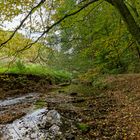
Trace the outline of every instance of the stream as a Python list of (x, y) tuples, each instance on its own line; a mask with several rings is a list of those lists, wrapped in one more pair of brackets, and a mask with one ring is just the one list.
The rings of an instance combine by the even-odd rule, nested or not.
[(68, 110), (67, 114), (76, 109), (72, 104), (74, 98), (69, 95), (62, 93), (61, 94), (59, 90), (55, 90), (55, 91), (48, 92), (47, 94), (39, 93), (29, 93), (25, 95), (13, 97), (10, 97), (4, 100), (0, 100), (0, 139), (3, 140), (39, 140), (44, 139), (51, 140), (60, 139), (64, 139), (64, 137), (73, 138), (73, 135), (69, 134), (70, 133), (63, 134), (63, 131), (68, 129), (72, 126), (71, 120), (65, 120), (63, 116), (60, 112), (60, 110), (65, 113), (66, 110)]
[[(60, 129), (61, 121), (61, 117), (59, 113), (55, 110), (49, 110), (45, 107), (42, 106), (41, 108), (37, 109), (35, 106), (35, 102), (39, 99), (40, 95), (39, 93), (29, 93), (29, 94), (21, 96), (22, 97), (15, 97), (9, 98), (5, 100), (0, 100), (0, 112), (1, 122), (0, 126), (1, 140), (28, 140), (35, 139), (33, 140), (46, 139), (55, 139), (55, 137), (61, 135)], [(1, 121), (5, 119), (6, 119), (6, 116), (8, 121)], [(10, 118), (12, 122), (8, 122), (9, 120)], [(10, 116), (10, 114), (11, 115), (11, 119)]]
[[(13, 90), (5, 91), (1, 92), (0, 105), (0, 140), (65, 140), (91, 140), (96, 139), (100, 140), (104, 139), (115, 140), (122, 139), (126, 138), (139, 140), (139, 111), (139, 89), (133, 88), (132, 92), (128, 91), (127, 87), (129, 82), (125, 83), (127, 85), (122, 87), (122, 78), (116, 83), (120, 85), (113, 87), (107, 89), (94, 91), (93, 87), (86, 86), (80, 85), (59, 86), (55, 86), (50, 89), (45, 90), (39, 91), (34, 88), (33, 90), (24, 90), (23, 93), (21, 89), (19, 90)], [(131, 84), (133, 84), (133, 80)], [(139, 85), (139, 81), (137, 85)]]
[(9, 98), (5, 100), (0, 100), (0, 107), (10, 106), (11, 105), (20, 104), (26, 102), (33, 102), (38, 96), (38, 94), (36, 93), (30, 93), (27, 95), (15, 98)]

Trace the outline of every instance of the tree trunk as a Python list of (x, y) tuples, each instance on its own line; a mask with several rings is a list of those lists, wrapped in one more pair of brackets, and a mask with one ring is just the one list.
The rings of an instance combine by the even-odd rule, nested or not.
[(119, 11), (123, 18), (126, 24), (129, 31), (134, 38), (137, 42), (140, 47), (140, 28), (136, 22), (133, 16), (126, 5), (124, 1), (125, 0), (105, 0), (108, 2), (113, 5), (113, 6), (117, 8), (118, 12)]

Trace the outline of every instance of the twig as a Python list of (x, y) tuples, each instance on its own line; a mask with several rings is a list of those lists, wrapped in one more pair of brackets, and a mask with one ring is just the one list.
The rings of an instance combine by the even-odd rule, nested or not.
[(36, 6), (32, 8), (25, 18), (21, 21), (20, 25), (19, 25), (8, 39), (4, 42), (0, 44), (0, 48), (1, 47), (7, 43), (13, 38), (16, 33), (21, 27), (27, 19), (33, 12), (36, 8), (40, 7), (46, 0), (41, 0)]
[[(47, 33), (54, 27), (59, 24), (67, 18), (73, 16), (81, 11), (93, 3), (99, 0), (91, 0), (91, 1), (87, 3), (82, 6), (81, 7), (80, 9), (76, 10), (76, 11), (69, 14), (67, 14), (60, 19), (56, 22), (47, 28), (47, 30), (46, 30), (33, 42), (29, 44), (22, 49), (17, 52), (20, 52), (30, 48), (31, 46), (35, 44)], [(11, 36), (8, 40), (1, 44), (0, 47), (7, 43), (10, 39), (11, 40), (17, 31), (22, 25), (23, 24), (21, 21), (21, 23)], [(24, 22), (32, 12), (31, 11), (34, 11), (32, 10), (36, 8), (33, 8), (29, 13), (28, 16), (25, 17), (23, 21)], [(46, 0), (42, 0), (36, 7), (37, 8), (38, 7)]]

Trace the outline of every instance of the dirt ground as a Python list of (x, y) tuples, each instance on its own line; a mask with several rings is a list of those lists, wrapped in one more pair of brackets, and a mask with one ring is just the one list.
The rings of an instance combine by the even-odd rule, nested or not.
[[(36, 99), (32, 102), (26, 102), (2, 108), (0, 110), (0, 123), (3, 124), (11, 122), (16, 119), (26, 114), (26, 112), (22, 110), (33, 106), (37, 108), (46, 107), (49, 109), (55, 109), (61, 114), (63, 121), (63, 125), (62, 130), (67, 139), (76, 140), (140, 140), (140, 74), (127, 74), (125, 75), (108, 76), (103, 80), (104, 86), (99, 89), (95, 89), (91, 86), (84, 85), (78, 84), (73, 84), (65, 87), (61, 86), (52, 86), (50, 82), (42, 78), (34, 77), (29, 78), (25, 77), (15, 78), (15, 76), (7, 76), (7, 79), (1, 75), (0, 86), (0, 99), (4, 100), (10, 97), (18, 97), (32, 92), (39, 93), (37, 97), (35, 93)], [(22, 79), (26, 79), (25, 81)]]
[(43, 77), (32, 75), (31, 74), (27, 75), (21, 74), (22, 75), (14, 74), (2, 74), (4, 75), (0, 75), (0, 100), (3, 99), (5, 99), (9, 97), (13, 97), (14, 95), (14, 97), (22, 95), (33, 92), (44, 92), (48, 90), (51, 86), (52, 85), (51, 81), (47, 77)]

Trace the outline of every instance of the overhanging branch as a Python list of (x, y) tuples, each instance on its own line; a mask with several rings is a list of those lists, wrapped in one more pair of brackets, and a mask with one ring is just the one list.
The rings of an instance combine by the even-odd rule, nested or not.
[(25, 18), (21, 21), (20, 25), (19, 25), (8, 39), (4, 42), (0, 44), (0, 48), (1, 47), (7, 43), (13, 38), (16, 33), (22, 26), (27, 19), (33, 12), (36, 8), (40, 7), (46, 0), (41, 0), (36, 6), (32, 8)]
[(54, 27), (59, 24), (63, 21), (69, 17), (76, 15), (78, 13), (93, 3), (99, 0), (91, 0), (91, 1), (87, 3), (82, 6), (77, 10), (69, 14), (67, 14), (56, 22), (47, 28), (47, 30), (46, 30), (33, 42), (27, 45), (23, 48), (20, 50), (18, 51), (20, 52), (30, 48), (31, 46), (35, 44), (46, 34)]
[[(47, 28), (47, 30), (46, 30), (33, 42), (25, 46), (25, 47), (18, 51), (19, 52), (20, 52), (29, 48), (36, 43), (46, 34), (54, 27), (59, 24), (67, 18), (75, 15), (90, 5), (95, 2), (99, 0), (90, 0), (90, 1), (82, 6), (77, 10), (69, 14), (67, 14), (60, 19), (56, 22)], [(2, 43), (0, 46), (1, 47), (5, 44), (9, 42), (14, 36), (18, 29), (20, 29), (23, 24), (25, 21), (31, 14), (34, 9), (39, 7), (41, 4), (45, 2), (45, 0), (41, 0), (39, 4), (30, 11), (27, 16), (23, 19), (21, 23), (16, 29), (12, 35), (11, 35), (9, 39)]]

